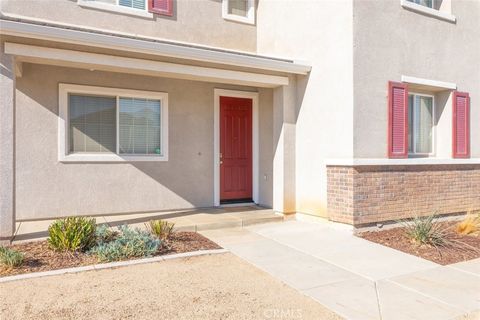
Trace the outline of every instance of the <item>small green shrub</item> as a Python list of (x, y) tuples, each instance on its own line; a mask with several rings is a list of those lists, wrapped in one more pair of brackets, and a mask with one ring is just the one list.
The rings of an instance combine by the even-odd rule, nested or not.
[(51, 224), (48, 230), (49, 234), (48, 243), (54, 250), (61, 251), (68, 251), (72, 252), (88, 250), (96, 244), (96, 222), (94, 218), (76, 217), (69, 217), (67, 218), (57, 220)]
[(96, 230), (96, 237), (97, 245), (99, 244), (106, 243), (112, 241), (118, 236), (118, 232), (113, 230), (106, 224), (101, 224), (103, 225), (98, 226)]
[(24, 259), (24, 255), (22, 253), (12, 249), (0, 246), (0, 264), (10, 268), (18, 267), (22, 265)]
[(445, 228), (442, 228), (441, 224), (437, 221), (435, 215), (424, 217), (415, 217), (412, 221), (406, 222), (402, 222), (404, 225), (406, 234), (412, 241), (418, 245), (430, 245), (435, 247), (444, 246), (449, 244), (447, 237), (447, 233)]
[(151, 220), (150, 222), (149, 220), (148, 228), (151, 234), (152, 234), (158, 238), (163, 241), (167, 241), (171, 236), (173, 232), (174, 225), (175, 224), (164, 220)]
[(114, 261), (126, 259), (133, 257), (146, 257), (151, 256), (157, 252), (161, 242), (160, 240), (153, 237), (149, 232), (136, 229), (132, 229), (125, 225), (120, 227), (120, 234), (113, 240), (109, 242), (100, 243), (88, 252), (95, 255), (102, 261)]

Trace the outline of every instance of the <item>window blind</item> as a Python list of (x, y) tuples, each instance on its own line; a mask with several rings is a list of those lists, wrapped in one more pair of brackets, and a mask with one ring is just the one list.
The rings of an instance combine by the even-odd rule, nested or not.
[(119, 0), (119, 5), (137, 9), (145, 10), (146, 6), (145, 5), (145, 0)]
[(162, 154), (161, 145), (161, 102), (158, 100), (119, 97), (119, 152), (122, 154)]
[(434, 4), (433, 0), (408, 0), (408, 1), (424, 6), (431, 8), (434, 8)]
[(415, 144), (415, 148), (417, 153), (432, 153), (433, 123), (433, 103), (432, 98), (426, 97), (416, 96), (417, 103), (416, 101), (417, 106), (415, 112)]
[(116, 98), (112, 97), (69, 95), (69, 109), (70, 153), (93, 152), (116, 152)]
[(409, 110), (408, 114), (409, 122), (409, 153), (428, 154), (433, 152), (433, 100), (431, 97), (414, 95), (409, 95)]
[(231, 14), (246, 17), (248, 14), (248, 0), (229, 0), (228, 3), (228, 13)]

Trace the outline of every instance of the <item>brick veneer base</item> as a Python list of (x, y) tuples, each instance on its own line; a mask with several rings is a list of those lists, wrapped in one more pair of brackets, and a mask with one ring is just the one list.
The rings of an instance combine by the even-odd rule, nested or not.
[(377, 222), (394, 221), (400, 219), (435, 214), (456, 214), (480, 210), (480, 165), (421, 165), (383, 166), (327, 166), (327, 174), (328, 212), (330, 220), (352, 224), (356, 226), (367, 225)]

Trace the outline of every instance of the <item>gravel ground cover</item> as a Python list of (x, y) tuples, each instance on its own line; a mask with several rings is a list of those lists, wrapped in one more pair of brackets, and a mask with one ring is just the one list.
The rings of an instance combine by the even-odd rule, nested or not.
[(333, 320), (341, 318), (318, 303), (231, 254), (226, 253), (171, 260), (154, 263), (70, 274), (0, 283), (0, 318), (4, 320), (27, 319), (192, 319), (311, 319)]

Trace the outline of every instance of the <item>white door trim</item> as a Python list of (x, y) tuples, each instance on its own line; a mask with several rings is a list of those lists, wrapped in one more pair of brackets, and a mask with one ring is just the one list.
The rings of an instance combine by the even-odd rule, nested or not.
[(220, 97), (223, 96), (230, 97), (247, 98), (252, 99), (252, 169), (252, 196), (254, 203), (258, 203), (259, 185), (259, 135), (258, 96), (258, 92), (253, 92), (219, 89), (215, 88), (214, 91), (214, 206), (220, 206), (220, 122)]

